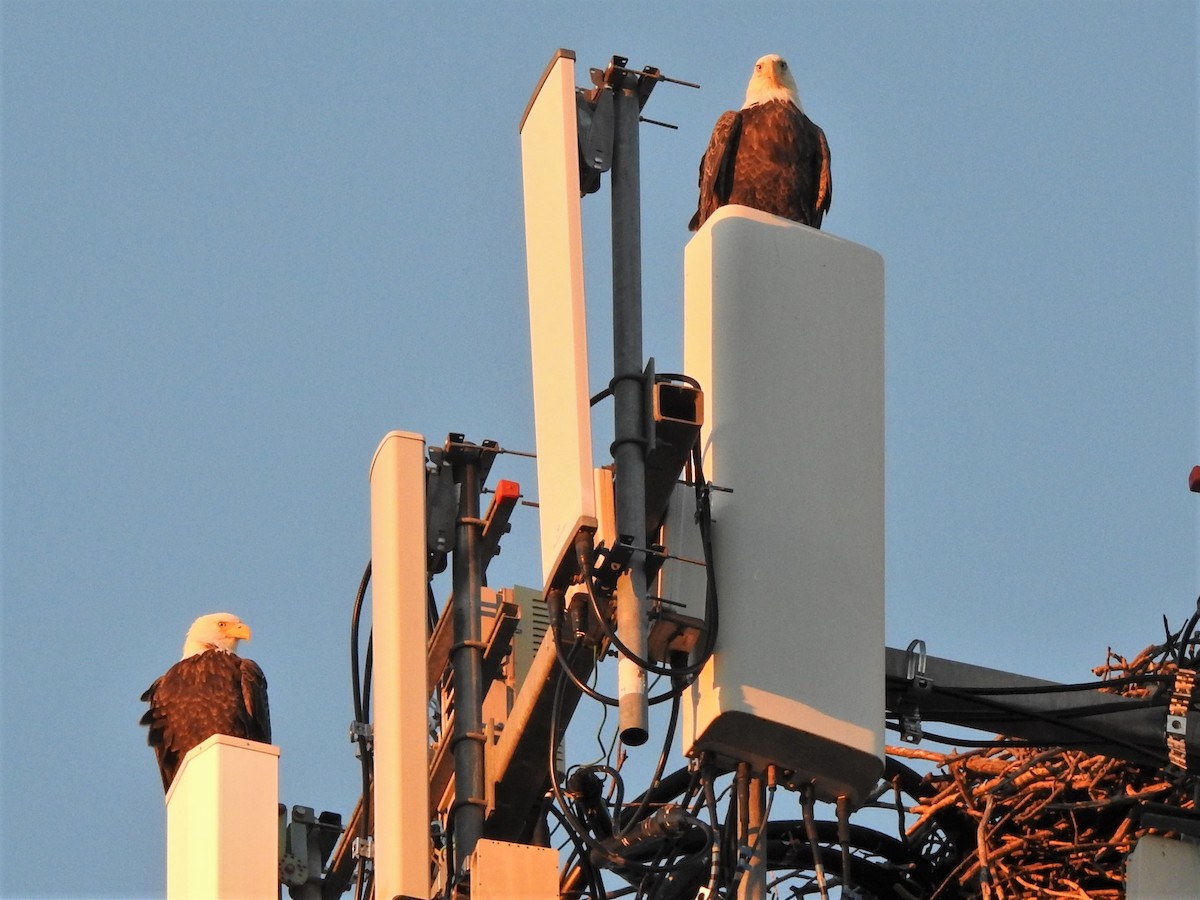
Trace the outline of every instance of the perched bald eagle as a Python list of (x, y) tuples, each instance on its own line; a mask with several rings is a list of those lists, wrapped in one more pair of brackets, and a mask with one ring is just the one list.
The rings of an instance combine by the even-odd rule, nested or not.
[(688, 227), (696, 231), (715, 210), (727, 204), (740, 204), (819, 228), (831, 202), (830, 153), (824, 132), (803, 113), (798, 97), (796, 83), (785, 60), (773, 54), (758, 59), (749, 83), (743, 108), (720, 115), (699, 168), (699, 206)]
[(200, 616), (191, 626), (185, 639), (182, 658), (152, 684), (140, 698), (150, 706), (139, 722), (149, 728), (148, 743), (155, 751), (165, 792), (169, 788), (186, 753), (214, 734), (222, 734), (270, 744), (271, 734), (266, 679), (256, 662), (236, 656), (238, 641), (251, 639), (251, 630), (237, 617), (226, 612)]

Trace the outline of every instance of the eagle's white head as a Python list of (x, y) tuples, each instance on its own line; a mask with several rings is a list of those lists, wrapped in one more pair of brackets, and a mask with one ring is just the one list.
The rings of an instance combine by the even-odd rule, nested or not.
[(773, 100), (786, 100), (792, 102), (797, 108), (801, 108), (796, 84), (787, 61), (777, 54), (769, 54), (758, 59), (748, 85), (743, 109)]
[(213, 649), (236, 654), (238, 641), (251, 639), (251, 629), (236, 616), (228, 613), (215, 613), (199, 617), (194, 621), (188, 631), (183, 648), (183, 659)]

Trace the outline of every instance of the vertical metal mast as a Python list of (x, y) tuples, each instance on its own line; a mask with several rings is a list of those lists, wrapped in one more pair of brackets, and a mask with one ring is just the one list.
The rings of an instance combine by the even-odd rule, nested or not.
[[(616, 527), (619, 534), (632, 537), (636, 548), (644, 547), (646, 531), (644, 374), (642, 328), (639, 141), (639, 98), (630, 84), (636, 85), (636, 77), (627, 74), (613, 90), (615, 104), (614, 141), (611, 191), (612, 219), (614, 376), (612, 384), (614, 403), (614, 439), (612, 449), (615, 468)], [(647, 658), (645, 553), (634, 553), (627, 575), (628, 590), (618, 590), (617, 635), (636, 657)], [(648, 738), (648, 712), (645, 671), (638, 663), (622, 654), (618, 666), (619, 725), (623, 744), (640, 745)]]
[(483, 832), (485, 806), (482, 662), (484, 645), (481, 638), (482, 576), (479, 555), (479, 540), (483, 523), (479, 514), (481, 480), (482, 448), (461, 442), (461, 435), (451, 435), (446, 444), (444, 460), (452, 465), (459, 485), (459, 500), (456, 544), (453, 556), (453, 644), (451, 650), (455, 704), (452, 742), (455, 764), (454, 839), (458, 868), (470, 856)]

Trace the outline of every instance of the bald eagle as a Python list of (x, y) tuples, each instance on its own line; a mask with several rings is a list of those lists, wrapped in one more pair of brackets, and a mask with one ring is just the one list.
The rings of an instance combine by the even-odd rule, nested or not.
[(688, 227), (696, 231), (715, 210), (727, 204), (738, 204), (754, 208), (819, 229), (831, 202), (830, 153), (824, 132), (803, 113), (798, 97), (796, 83), (785, 60), (773, 54), (758, 59), (749, 83), (743, 108), (720, 115), (699, 168), (699, 206)]
[(148, 743), (154, 750), (161, 774), (164, 792), (168, 790), (186, 753), (214, 734), (222, 734), (270, 744), (271, 734), (266, 679), (256, 662), (236, 656), (238, 641), (251, 639), (251, 631), (238, 617), (225, 612), (200, 616), (191, 626), (185, 639), (182, 658), (148, 688), (140, 698), (150, 706), (139, 722), (149, 728)]

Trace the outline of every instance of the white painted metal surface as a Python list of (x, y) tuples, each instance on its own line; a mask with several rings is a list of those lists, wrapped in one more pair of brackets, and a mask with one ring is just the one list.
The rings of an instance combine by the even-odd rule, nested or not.
[(426, 585), (425, 440), (420, 434), (393, 432), (386, 435), (376, 452), (370, 468), (374, 724), (374, 779), (372, 811), (375, 841), (375, 890), (378, 897), (430, 898), (429, 771), (426, 666), (427, 628)]
[[(700, 381), (706, 396), (706, 420), (702, 434), (707, 477), (732, 492), (713, 493), (715, 568), (721, 606), (717, 652), (693, 688), (684, 709), (682, 735), (685, 752), (712, 751), (729, 761), (749, 760), (757, 769), (773, 762), (815, 782), (820, 795), (861, 797), (882, 769), (884, 701), (884, 450), (883, 261), (873, 250), (745, 207), (729, 206), (712, 216), (687, 246), (685, 257), (685, 371)], [(671, 599), (692, 598), (691, 610), (699, 610), (703, 599), (703, 571), (677, 564), (675, 582), (666, 588)]]
[(1200, 900), (1200, 843), (1149, 835), (1140, 838), (1127, 861), (1126, 900)]
[(185, 757), (166, 797), (168, 857), (167, 862), (167, 895), (170, 900), (271, 900), (278, 895), (279, 826), (278, 821), (278, 761), (280, 752), (277, 746), (216, 734), (191, 750)]
[(594, 521), (595, 507), (592, 478), (590, 419), (574, 72), (574, 54), (560, 50), (539, 83), (521, 124), (521, 139), (531, 340), (543, 576), (545, 582), (565, 546), (572, 541), (580, 524)]

